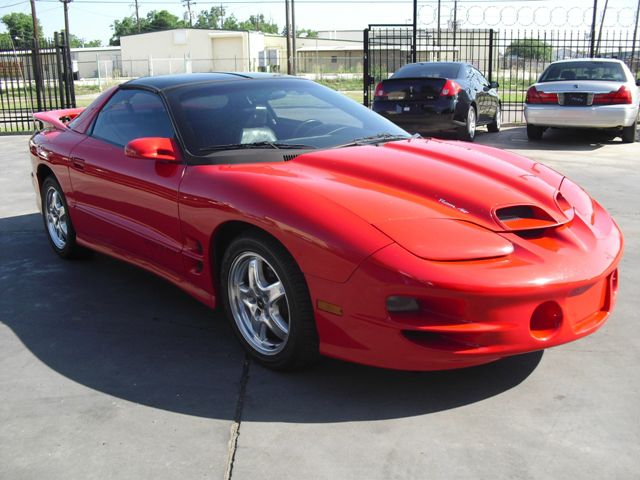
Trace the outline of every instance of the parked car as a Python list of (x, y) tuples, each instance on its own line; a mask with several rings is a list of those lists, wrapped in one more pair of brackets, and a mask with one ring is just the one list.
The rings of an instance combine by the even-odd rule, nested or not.
[(372, 109), (408, 131), (424, 134), (454, 130), (460, 140), (474, 141), (477, 126), (486, 125), (490, 132), (498, 132), (501, 127), (501, 103), (497, 92), (498, 82), (490, 82), (472, 65), (460, 62), (421, 62), (404, 65), (388, 79), (378, 83), (375, 89)]
[(505, 151), (479, 145), (412, 137), (394, 124), (335, 91), (303, 79), (270, 75), (213, 73), (140, 78), (106, 91), (87, 108), (34, 114), (43, 127), (30, 140), (32, 178), (48, 239), (55, 253), (64, 258), (76, 257), (88, 247), (154, 272), (211, 307), (222, 305), (240, 342), (253, 358), (272, 368), (285, 369), (306, 365), (320, 354), (386, 368), (417, 370), (460, 368), (569, 342), (598, 330), (612, 311), (618, 286), (617, 266), (622, 252), (622, 234), (606, 211), (573, 182), (543, 165)]
[(529, 88), (526, 95), (524, 112), (527, 124), (527, 135), (530, 140), (540, 140), (546, 128), (584, 128), (617, 129), (624, 143), (635, 142), (638, 120), (640, 96), (640, 80), (636, 80), (626, 64), (617, 59), (589, 58), (557, 61), (548, 66), (535, 84)]

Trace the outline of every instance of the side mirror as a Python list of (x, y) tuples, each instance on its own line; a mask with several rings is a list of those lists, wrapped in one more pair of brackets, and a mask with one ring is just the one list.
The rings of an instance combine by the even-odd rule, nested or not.
[(636, 82), (636, 86), (639, 86), (640, 88), (640, 79), (637, 79)]
[(153, 160), (173, 163), (177, 163), (181, 161), (175, 142), (171, 138), (155, 137), (144, 137), (131, 140), (125, 147), (125, 155), (132, 158)]
[(497, 89), (499, 87), (499, 83), (495, 81), (491, 81), (493, 82), (490, 82), (490, 88), (493, 89)]

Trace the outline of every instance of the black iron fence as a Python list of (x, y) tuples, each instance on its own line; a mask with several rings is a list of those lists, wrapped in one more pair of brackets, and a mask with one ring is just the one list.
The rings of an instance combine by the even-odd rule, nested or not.
[(592, 37), (589, 31), (466, 29), (419, 29), (416, 33), (416, 40), (414, 45), (412, 27), (407, 25), (370, 25), (364, 32), (364, 83), (363, 87), (364, 104), (369, 107), (376, 83), (387, 78), (403, 65), (415, 61), (462, 61), (470, 63), (483, 72), (487, 79), (500, 83), (498, 89), (503, 105), (503, 122), (508, 123), (523, 123), (523, 104), (527, 88), (534, 83), (545, 68), (553, 61), (572, 58), (599, 57), (617, 58), (623, 60), (636, 76), (640, 78), (640, 39), (635, 39), (631, 31), (606, 31), (596, 37)]
[(11, 133), (33, 130), (32, 112), (74, 107), (76, 103), (71, 65), (70, 50), (64, 35), (56, 34), (53, 39), (39, 39), (37, 49), (33, 39), (26, 42), (29, 47), (25, 47), (25, 41), (18, 42), (8, 38), (0, 43), (0, 133)]

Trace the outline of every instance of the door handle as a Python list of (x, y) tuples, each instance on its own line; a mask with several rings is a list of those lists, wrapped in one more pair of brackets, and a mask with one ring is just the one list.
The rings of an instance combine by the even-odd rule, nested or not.
[(83, 171), (85, 167), (85, 160), (77, 157), (72, 157), (72, 167), (77, 170)]

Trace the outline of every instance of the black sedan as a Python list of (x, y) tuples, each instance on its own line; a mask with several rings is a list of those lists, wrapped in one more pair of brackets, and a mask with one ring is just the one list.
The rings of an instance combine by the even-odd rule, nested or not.
[(472, 65), (460, 62), (421, 62), (404, 65), (388, 79), (378, 83), (374, 92), (373, 110), (410, 132), (427, 133), (455, 130), (460, 140), (473, 141), (477, 125), (486, 125), (490, 132), (500, 131), (501, 119), (501, 103), (496, 90), (498, 86), (497, 82), (490, 82)]

